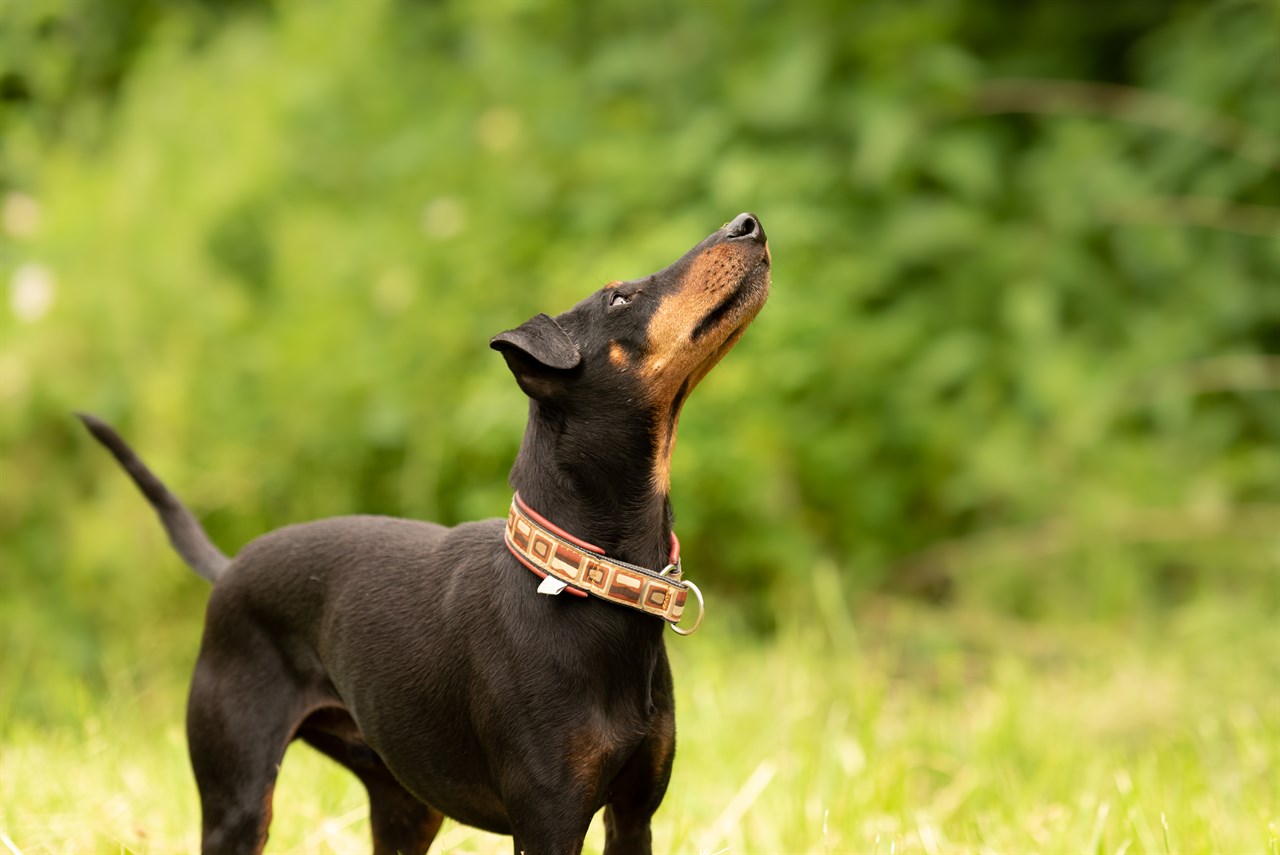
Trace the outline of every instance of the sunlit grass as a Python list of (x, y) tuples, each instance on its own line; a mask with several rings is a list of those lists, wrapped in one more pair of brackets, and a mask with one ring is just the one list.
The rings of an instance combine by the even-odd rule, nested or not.
[[(837, 607), (786, 624), (773, 642), (758, 641), (731, 627), (723, 612), (692, 640), (670, 640), (679, 693), (679, 744), (674, 781), (655, 823), (655, 849), (665, 852), (1265, 852), (1276, 855), (1280, 805), (1280, 632), (1251, 607), (1204, 603), (1164, 616), (1117, 625), (1025, 624), (979, 612), (931, 609), (878, 600), (848, 619)], [(182, 726), (183, 685), (144, 686), (106, 698), (84, 697), (82, 726), (49, 730), (29, 721), (6, 723), (2, 761), (1, 846), (22, 852), (190, 852), (197, 847), (198, 804), (187, 764)], [(365, 852), (369, 846), (364, 792), (354, 778), (302, 745), (288, 754), (278, 786), (269, 852)], [(433, 852), (510, 852), (508, 840), (447, 823)], [(604, 839), (597, 821), (586, 849), (598, 852)]]

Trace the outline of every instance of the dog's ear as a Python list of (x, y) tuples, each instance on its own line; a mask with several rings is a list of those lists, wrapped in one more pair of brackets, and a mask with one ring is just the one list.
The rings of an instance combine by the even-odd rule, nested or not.
[(562, 386), (565, 372), (578, 366), (581, 360), (579, 349), (560, 325), (546, 314), (538, 314), (515, 329), (498, 334), (491, 339), (489, 346), (502, 353), (522, 389), (531, 397), (541, 399), (551, 395)]

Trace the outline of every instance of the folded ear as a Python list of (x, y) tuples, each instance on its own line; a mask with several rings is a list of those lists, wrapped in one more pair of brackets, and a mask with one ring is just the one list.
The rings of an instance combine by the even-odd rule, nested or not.
[(563, 328), (552, 318), (545, 314), (538, 314), (515, 329), (498, 334), (491, 339), (489, 346), (502, 353), (521, 387), (531, 397), (542, 398), (550, 395), (559, 384), (556, 374), (576, 367), (581, 361), (580, 352)]

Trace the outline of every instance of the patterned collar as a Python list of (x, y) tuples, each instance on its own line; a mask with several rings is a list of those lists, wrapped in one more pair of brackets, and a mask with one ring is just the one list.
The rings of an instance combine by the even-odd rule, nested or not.
[[(557, 527), (526, 505), (517, 492), (511, 503), (504, 538), (507, 547), (518, 560), (543, 580), (538, 589), (539, 593), (556, 595), (564, 591), (579, 597), (593, 596), (659, 617), (670, 623), (676, 632), (682, 635), (692, 634), (701, 623), (704, 609), (702, 595), (695, 584), (682, 579), (679, 541), (672, 532), (670, 564), (659, 572), (605, 557), (602, 549), (577, 538)], [(687, 594), (691, 589), (699, 603), (699, 614), (692, 626), (686, 630), (677, 625), (683, 615)]]

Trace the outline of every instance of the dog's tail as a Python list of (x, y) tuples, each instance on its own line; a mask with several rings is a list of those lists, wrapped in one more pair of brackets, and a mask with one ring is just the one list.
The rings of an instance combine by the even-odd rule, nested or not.
[(173, 547), (183, 559), (197, 574), (211, 582), (215, 581), (231, 560), (213, 544), (200, 524), (189, 510), (146, 466), (113, 428), (94, 416), (83, 413), (75, 413), (95, 438), (113, 454), (157, 512)]

